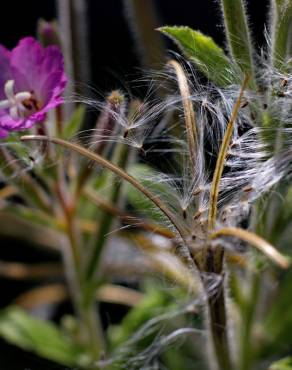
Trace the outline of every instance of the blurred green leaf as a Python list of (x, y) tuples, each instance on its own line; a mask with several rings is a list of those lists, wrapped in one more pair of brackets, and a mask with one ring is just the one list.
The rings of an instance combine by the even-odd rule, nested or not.
[(0, 211), (0, 236), (5, 238), (9, 238), (18, 239), (31, 245), (44, 247), (48, 247), (54, 250), (59, 251), (60, 247), (60, 236), (61, 234), (52, 228), (42, 225), (41, 222), (37, 223), (30, 220), (26, 219), (21, 215), (17, 215), (12, 213), (11, 209), (8, 211)]
[(145, 293), (144, 297), (125, 317), (120, 325), (114, 325), (109, 328), (109, 337), (111, 341), (112, 346), (115, 347), (123, 344), (132, 335), (134, 335), (137, 330), (150, 319), (169, 310), (172, 302), (170, 295), (168, 295), (166, 291), (163, 291), (154, 286), (150, 285), (146, 287), (147, 292)]
[(60, 226), (57, 219), (54, 217), (38, 209), (32, 208), (17, 204), (13, 204), (13, 206), (12, 207), (10, 203), (4, 210), (0, 212), (0, 216), (7, 212), (8, 215), (8, 213), (16, 216), (20, 218), (19, 219), (27, 221), (36, 226), (41, 225), (48, 227), (55, 230), (60, 230)]
[(212, 81), (221, 86), (226, 86), (238, 82), (238, 74), (235, 73), (235, 68), (232, 63), (221, 48), (216, 44), (212, 38), (205, 35), (188, 27), (176, 26), (171, 27), (167, 26), (159, 28), (160, 31), (172, 39), (179, 47), (185, 55), (188, 58), (195, 63), (199, 70), (200, 70)]
[(285, 358), (273, 363), (269, 368), (269, 370), (292, 370), (292, 357), (288, 357), (286, 358)]
[(25, 161), (27, 165), (28, 160), (29, 162), (29, 157), (31, 150), (25, 143), (21, 142), (20, 139), (21, 134), (13, 132), (9, 134), (9, 135), (5, 140), (6, 147), (13, 152), (17, 159), (19, 163), (23, 162), (22, 165)]
[(86, 111), (86, 107), (84, 105), (80, 104), (75, 110), (72, 115), (71, 119), (69, 121), (64, 127), (63, 136), (66, 140), (71, 138), (78, 133), (79, 130), (83, 123)]
[(25, 350), (33, 352), (43, 357), (67, 366), (75, 366), (78, 362), (78, 358), (80, 354), (79, 350), (54, 324), (38, 319), (32, 317), (24, 311), (16, 307), (10, 307), (1, 312), (0, 317), (0, 335), (9, 342)]
[[(146, 165), (142, 164), (135, 164), (128, 169), (128, 173), (140, 182), (147, 188), (159, 197), (163, 198), (163, 197), (167, 198), (167, 194), (171, 193), (171, 190), (168, 184), (164, 182), (165, 183), (158, 182), (158, 178), (157, 173), (154, 169)], [(161, 219), (164, 219), (164, 215), (155, 207), (151, 201), (147, 198), (139, 191), (127, 183), (125, 183), (125, 190), (127, 198), (132, 207), (133, 207), (153, 221), (161, 222)]]
[(265, 356), (278, 355), (282, 352), (283, 353), (289, 349), (292, 342), (292, 309), (291, 311), (292, 302), (291, 287), (292, 271), (289, 270), (280, 278), (278, 291), (273, 298), (273, 304), (270, 305), (267, 317), (265, 319), (263, 328), (266, 336), (266, 341), (263, 345), (260, 351), (261, 357)]

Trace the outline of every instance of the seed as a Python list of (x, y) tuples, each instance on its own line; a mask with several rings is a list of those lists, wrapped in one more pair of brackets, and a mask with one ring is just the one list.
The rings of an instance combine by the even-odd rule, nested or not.
[(254, 188), (250, 185), (245, 186), (242, 190), (244, 191), (242, 192), (251, 192), (253, 189)]
[(288, 84), (288, 80), (286, 79), (282, 79), (280, 82), (280, 86), (281, 88), (285, 88)]
[(241, 108), (245, 108), (249, 103), (247, 100), (245, 101), (241, 104)]
[(202, 214), (202, 210), (198, 210), (193, 217), (194, 220), (198, 219), (201, 215)]
[(195, 189), (193, 192), (193, 196), (196, 196), (200, 194), (203, 190), (203, 189), (199, 187), (200, 188)]

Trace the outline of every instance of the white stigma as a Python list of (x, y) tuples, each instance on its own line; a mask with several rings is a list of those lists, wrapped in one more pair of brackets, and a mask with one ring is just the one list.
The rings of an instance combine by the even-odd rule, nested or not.
[(9, 108), (9, 113), (12, 118), (16, 120), (25, 117), (25, 113), (27, 112), (27, 109), (23, 103), (28, 100), (31, 99), (32, 96), (30, 92), (23, 91), (23, 92), (14, 93), (14, 89), (15, 81), (13, 80), (9, 80), (5, 83), (4, 88), (4, 92), (7, 98), (7, 99), (0, 101), (0, 110)]

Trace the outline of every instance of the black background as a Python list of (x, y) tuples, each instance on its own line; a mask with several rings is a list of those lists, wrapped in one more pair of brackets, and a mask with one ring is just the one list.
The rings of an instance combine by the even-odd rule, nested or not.
[[(88, 0), (88, 15), (92, 72), (91, 86), (105, 92), (117, 87), (126, 83), (128, 76), (135, 74), (140, 66), (134, 45), (133, 39), (124, 15), (122, 0)], [(224, 42), (219, 3), (213, 0), (155, 0), (159, 16), (159, 25), (185, 25), (201, 31), (213, 37), (217, 43), (224, 47)], [(9, 48), (13, 48), (21, 37), (35, 35), (37, 20), (41, 17), (47, 20), (53, 19), (56, 15), (56, 9), (54, 0), (2, 0), (0, 8), (0, 43)], [(0, 370), (57, 370), (63, 368), (20, 350), (0, 340)], [(267, 11), (267, 0), (251, 0), (247, 1), (255, 44), (258, 49), (264, 42), (263, 32)], [(5, 305), (12, 301), (15, 295), (27, 288), (26, 284), (12, 283), (2, 279), (0, 283), (0, 306)], [(15, 255), (20, 251), (13, 244), (0, 238), (0, 260), (7, 259), (26, 260), (24, 256)], [(47, 259), (48, 256), (34, 256), (32, 251), (29, 255), (29, 260), (36, 260)], [(166, 45), (171, 49), (175, 48), (170, 41)]]
[[(121, 82), (126, 82), (127, 75), (135, 73), (139, 64), (132, 36), (129, 30), (124, 14), (122, 0), (87, 0), (88, 11), (92, 74), (91, 85), (108, 91), (114, 88)], [(154, 0), (159, 14), (158, 25), (185, 25), (201, 31), (213, 37), (217, 43), (223, 46), (224, 42), (219, 1), (211, 0)], [(50, 20), (54, 18), (56, 14), (55, 0), (28, 0), (24, 1), (14, 0), (2, 0), (0, 11), (0, 43), (10, 48), (16, 45), (19, 39), (24, 36), (35, 35), (37, 19), (41, 17)], [(247, 1), (254, 38), (256, 46), (263, 44), (263, 30), (266, 14), (268, 0), (260, 0), (254, 1)], [(168, 48), (175, 48), (171, 42), (167, 42)]]

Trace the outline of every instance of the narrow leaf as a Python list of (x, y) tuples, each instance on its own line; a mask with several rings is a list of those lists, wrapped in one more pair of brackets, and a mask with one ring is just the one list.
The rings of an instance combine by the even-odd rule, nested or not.
[(251, 38), (250, 36), (245, 7), (243, 0), (221, 0), (227, 39), (231, 55), (235, 61), (239, 66), (244, 73), (248, 73), (254, 76), (253, 55)]
[(243, 94), (248, 82), (248, 76), (246, 76), (241, 88), (240, 92), (233, 109), (232, 114), (227, 126), (220, 149), (217, 160), (215, 170), (212, 181), (211, 189), (210, 194), (210, 200), (208, 220), (208, 227), (209, 231), (213, 230), (215, 225), (217, 213), (217, 206), (219, 191), (219, 186), (224, 167), (226, 157), (228, 149), (232, 136), (234, 124), (238, 114), (240, 107), (241, 101)]
[(25, 350), (31, 351), (43, 357), (68, 366), (72, 366), (76, 365), (78, 361), (79, 351), (70, 341), (54, 324), (42, 320), (36, 319), (32, 317), (20, 309), (15, 307), (11, 307), (0, 313), (0, 335), (9, 342), (20, 347)]
[(57, 263), (26, 264), (16, 262), (0, 261), (0, 277), (3, 277), (7, 279), (20, 280), (33, 280), (46, 279), (62, 275), (62, 270), (61, 266)]
[(85, 115), (86, 109), (84, 105), (80, 104), (75, 110), (72, 115), (72, 116), (64, 128), (63, 134), (64, 138), (71, 138), (78, 133), (78, 132), (82, 125), (83, 124)]
[(44, 286), (37, 287), (27, 291), (23, 293), (16, 298), (15, 303), (22, 308), (27, 310), (31, 310), (39, 306), (51, 305), (58, 304), (68, 298), (68, 294), (66, 289), (63, 284), (55, 283), (57, 284), (52, 284)]
[(275, 67), (279, 69), (285, 71), (287, 68), (287, 64), (286, 66), (287, 59), (291, 58), (292, 47), (291, 43), (292, 31), (292, 2), (285, 0), (272, 0), (271, 22), (272, 34), (272, 62)]
[(196, 124), (195, 115), (191, 99), (190, 100), (191, 95), (189, 87), (187, 78), (183, 69), (181, 65), (175, 60), (171, 60), (168, 64), (174, 69), (176, 74), (183, 105), (187, 139), (189, 148), (189, 152), (192, 165), (192, 171), (194, 174), (196, 163), (197, 141), (197, 129)]
[(209, 238), (214, 239), (223, 236), (232, 236), (242, 240), (254, 246), (263, 253), (275, 263), (279, 265), (282, 268), (287, 269), (290, 265), (290, 260), (279, 252), (268, 242), (259, 236), (255, 234), (240, 228), (232, 227), (224, 228), (220, 229), (212, 234)]

